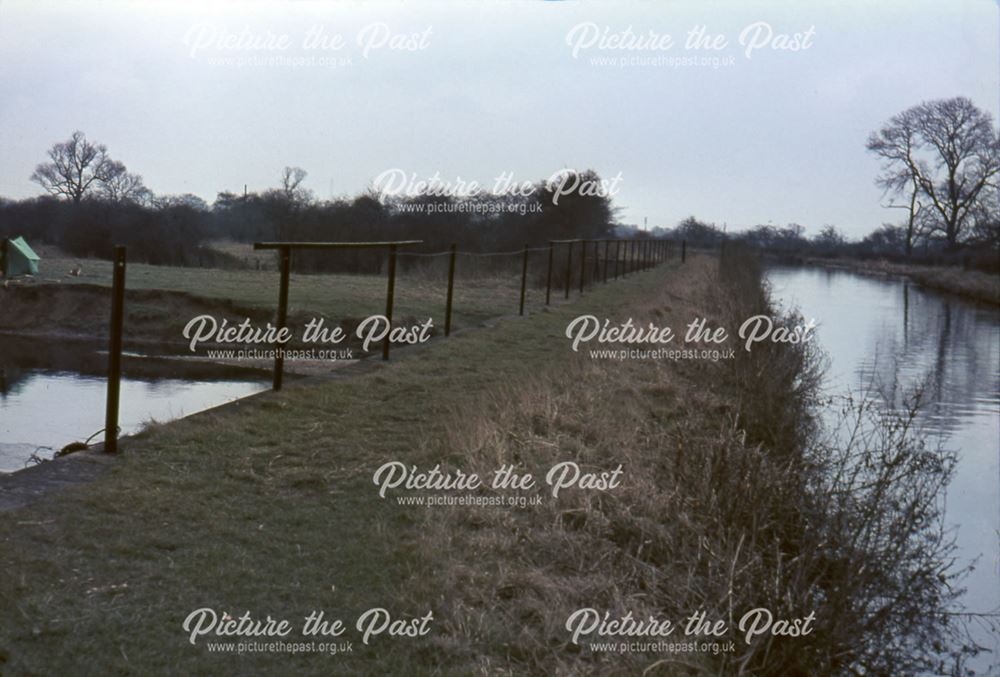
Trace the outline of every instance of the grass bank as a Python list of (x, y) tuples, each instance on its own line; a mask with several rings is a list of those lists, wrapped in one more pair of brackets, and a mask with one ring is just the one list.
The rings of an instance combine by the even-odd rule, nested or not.
[(834, 259), (807, 259), (806, 263), (831, 268), (842, 269), (863, 274), (882, 276), (906, 277), (927, 288), (954, 294), (973, 300), (994, 305), (1000, 305), (1000, 276), (976, 270), (968, 270), (955, 266), (933, 266), (895, 263), (883, 260)]
[[(942, 669), (942, 661), (962, 660), (944, 610), (950, 598), (947, 547), (935, 525), (936, 508), (949, 474), (949, 458), (925, 447), (908, 420), (863, 407), (844, 411), (848, 437), (826, 430), (814, 419), (820, 358), (809, 345), (763, 344), (731, 361), (580, 361), (468, 403), (451, 417), (447, 446), (438, 453), (484, 476), (504, 464), (541, 479), (553, 465), (570, 459), (593, 474), (622, 466), (628, 482), (606, 493), (571, 488), (527, 510), (426, 508), (422, 554), (448, 589), (425, 587), (409, 598), (439, 598), (443, 632), (434, 638), (439, 662), (467, 674), (751, 674), (774, 675), (903, 674)], [(637, 320), (670, 323), (676, 318), (706, 317), (710, 326), (732, 327), (770, 307), (751, 261), (736, 256), (721, 275), (703, 265), (627, 309)], [(722, 650), (655, 648), (657, 638), (586, 634), (576, 642), (567, 631), (567, 620), (584, 608), (613, 619), (666, 619), (681, 625), (695, 610), (725, 622), (736, 645)], [(799, 637), (766, 632), (748, 640), (737, 629), (746, 612), (761, 608), (794, 624), (814, 613), (812, 631)], [(683, 645), (691, 639), (677, 631), (666, 640)]]
[[(876, 674), (919, 642), (936, 638), (904, 620), (924, 618), (928, 603), (905, 588), (926, 589), (909, 548), (915, 528), (900, 515), (925, 499), (899, 472), (928, 458), (900, 454), (868, 465), (898, 474), (835, 483), (827, 465), (835, 450), (814, 448), (809, 399), (812, 363), (808, 351), (768, 345), (732, 360), (599, 360), (571, 350), (564, 334), (567, 323), (581, 313), (682, 327), (698, 315), (721, 327), (767, 307), (759, 278), (728, 269), (720, 277), (717, 260), (699, 256), (591, 290), (580, 300), (426, 346), (349, 378), (312, 380), (160, 427), (123, 442), (126, 453), (97, 481), (0, 517), (0, 669), (6, 674), (508, 674), (688, 674), (693, 671), (766, 674), (830, 674), (861, 666)], [(725, 655), (639, 651), (611, 656), (571, 642), (562, 627), (570, 610), (583, 606), (675, 618), (698, 609), (725, 620), (762, 605), (788, 617), (817, 612), (816, 633), (807, 638), (762, 637)], [(299, 619), (314, 609), (350, 621), (367, 608), (384, 607), (396, 617), (435, 616), (427, 638), (377, 638), (342, 655), (270, 653), (219, 654), (189, 643), (181, 625), (188, 613), (203, 606), (231, 613)], [(621, 490), (571, 490), (530, 507), (420, 507), (380, 498), (371, 477), (387, 461), (488, 473), (503, 463), (544, 475), (544, 467), (569, 459), (594, 472), (624, 466)]]
[(346, 616), (380, 605), (399, 613), (423, 611), (401, 604), (396, 594), (422, 565), (418, 546), (423, 535), (416, 513), (394, 510), (372, 490), (371, 472), (389, 457), (421, 464), (439, 458), (434, 436), (444, 444), (450, 414), (473, 393), (487, 393), (574, 360), (562, 334), (569, 319), (581, 311), (609, 314), (624, 304), (682, 276), (680, 270), (661, 268), (589, 292), (580, 300), (485, 330), (459, 334), (353, 378), (303, 384), (156, 428), (122, 443), (126, 453), (99, 482), (62, 492), (43, 503), (0, 516), (0, 610), (0, 670), (4, 673), (80, 674), (83, 655), (93, 673), (312, 673), (346, 672), (406, 674), (413, 665), (432, 665), (435, 659), (421, 642), (376, 642), (344, 656), (271, 655), (219, 656), (187, 643), (180, 624), (189, 612), (203, 606), (297, 619), (314, 608)]

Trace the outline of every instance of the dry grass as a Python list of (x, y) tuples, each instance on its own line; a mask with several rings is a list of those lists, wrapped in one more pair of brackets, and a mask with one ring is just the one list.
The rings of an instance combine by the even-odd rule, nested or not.
[[(946, 543), (934, 539), (934, 506), (949, 472), (901, 426), (881, 426), (870, 437), (842, 447), (823, 442), (811, 417), (817, 358), (808, 348), (762, 347), (731, 362), (598, 362), (582, 358), (568, 368), (470, 403), (452, 416), (446, 450), (458, 468), (488, 476), (503, 463), (541, 478), (554, 463), (571, 460), (594, 472), (624, 466), (626, 482), (607, 492), (572, 490), (526, 511), (500, 508), (426, 509), (424, 555), (447, 588), (439, 592), (445, 633), (436, 640), (444, 662), (476, 674), (840, 674), (862, 669), (878, 675), (911, 670), (943, 635), (940, 617), (927, 618), (947, 603)], [(699, 609), (733, 627), (743, 613), (757, 607), (768, 607), (777, 617), (800, 618), (815, 610), (817, 630), (807, 638), (760, 637), (728, 654), (606, 653), (572, 643), (564, 625), (571, 612), (586, 607), (644, 619), (650, 616), (680, 621)], [(646, 302), (628, 308), (632, 316), (678, 326), (698, 315), (721, 327), (766, 308), (766, 297), (752, 270), (728, 266), (720, 281), (705, 259), (696, 259), (681, 284)]]
[(826, 267), (841, 268), (864, 274), (909, 277), (919, 284), (928, 288), (955, 294), (974, 300), (1000, 306), (1000, 275), (950, 266), (934, 266), (893, 263), (885, 260), (867, 261), (844, 259), (831, 260), (823, 259), (815, 259), (810, 261)]
[[(602, 494), (574, 489), (531, 510), (511, 511), (488, 507), (443, 512), (439, 507), (427, 512), (428, 556), (437, 560), (454, 593), (446, 598), (447, 637), (440, 646), (480, 674), (527, 670), (540, 674), (636, 674), (663, 658), (677, 660), (659, 664), (660, 670), (713, 665), (706, 657), (601, 654), (571, 643), (563, 626), (570, 612), (583, 607), (679, 620), (699, 608), (726, 619), (757, 570), (734, 515), (735, 501), (753, 499), (733, 488), (751, 477), (761, 478), (778, 473), (761, 449), (741, 443), (745, 435), (735, 424), (738, 414), (725, 388), (704, 387), (725, 368), (720, 364), (697, 363), (601, 362), (582, 359), (558, 375), (546, 374), (525, 386), (511, 387), (454, 415), (448, 447), (459, 459), (455, 464), (485, 476), (505, 462), (541, 478), (557, 462), (572, 460), (588, 471), (610, 470), (622, 463), (627, 480), (622, 487)], [(723, 322), (713, 267), (701, 258), (692, 264), (680, 286), (632, 309), (634, 316), (678, 326), (701, 314), (720, 326)]]

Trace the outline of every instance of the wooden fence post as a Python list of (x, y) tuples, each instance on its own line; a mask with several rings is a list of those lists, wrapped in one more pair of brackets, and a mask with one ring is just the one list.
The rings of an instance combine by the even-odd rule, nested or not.
[(567, 263), (565, 277), (565, 287), (564, 298), (568, 300), (570, 290), (572, 266), (572, 257), (573, 243), (571, 240), (568, 244), (568, 248)]
[(681, 255), (681, 261), (683, 264), (686, 260), (686, 240), (682, 240)]
[(456, 257), (456, 244), (452, 243), (450, 247), (450, 251), (446, 306), (445, 332), (445, 336), (450, 336), (452, 314), (453, 292)]
[(114, 264), (108, 371), (104, 450), (108, 453), (117, 453), (121, 369), (121, 357), (123, 340), (124, 296), (126, 265), (126, 246), (116, 246)]
[(550, 304), (551, 289), (552, 283), (552, 274), (554, 255), (554, 243), (549, 242), (547, 277), (546, 296), (546, 307)]
[(614, 267), (614, 279), (617, 280), (619, 276), (619, 266), (621, 258), (621, 241), (619, 238), (616, 242), (615, 262)]
[(581, 240), (581, 267), (580, 272), (579, 293), (582, 295), (584, 291), (584, 286), (586, 270), (587, 240)]
[[(289, 247), (285, 246), (279, 249), (280, 267), (279, 299), (276, 325), (278, 332), (286, 326), (288, 301), (290, 269), (290, 260), (291, 252)], [(273, 383), (273, 390), (277, 391), (282, 389), (283, 377), (284, 347), (277, 343), (274, 348), (275, 352)]]
[(600, 245), (600, 241), (595, 239), (592, 242), (594, 246), (593, 254), (594, 264), (591, 280), (591, 286), (600, 281), (600, 253), (599, 249)]
[(524, 311), (526, 288), (526, 281), (528, 266), (529, 248), (527, 244), (524, 247), (523, 257), (522, 274), (520, 293), (519, 315), (524, 316)]
[(387, 320), (388, 328), (388, 332), (383, 344), (382, 356), (383, 360), (388, 360), (390, 352), (392, 322), (396, 268), (397, 250), (397, 245), (393, 244), (390, 246), (386, 309), (385, 315)]
[(605, 249), (604, 254), (603, 277), (603, 283), (607, 284), (608, 278), (608, 261), (610, 245), (610, 240), (606, 239), (604, 241)]

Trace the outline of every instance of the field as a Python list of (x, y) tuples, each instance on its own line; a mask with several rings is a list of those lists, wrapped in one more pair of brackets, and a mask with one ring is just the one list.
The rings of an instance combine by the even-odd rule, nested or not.
[[(127, 267), (124, 332), (126, 350), (175, 354), (205, 363), (212, 342), (201, 345), (198, 355), (191, 355), (182, 331), (192, 318), (206, 314), (234, 325), (247, 319), (260, 328), (275, 321), (280, 275), (273, 270), (188, 268), (131, 263)], [(0, 290), (0, 333), (60, 339), (108, 340), (112, 265), (109, 261), (72, 258), (56, 249), (45, 248), (39, 276), (13, 279)], [(295, 338), (288, 344), (292, 349), (316, 347), (301, 342), (302, 328), (314, 318), (324, 318), (327, 327), (341, 325), (349, 338), (340, 347), (351, 348), (353, 357), (365, 357), (360, 340), (352, 334), (362, 318), (385, 313), (387, 274), (291, 274), (288, 324)], [(521, 277), (521, 256), (484, 257), (459, 254), (456, 265), (451, 326), (454, 333), (518, 312)], [(394, 289), (394, 323), (416, 325), (432, 319), (431, 336), (444, 335), (446, 311), (447, 257), (401, 257)], [(524, 312), (535, 313), (545, 310), (545, 252), (531, 252)], [(286, 372), (293, 374), (327, 373), (340, 369), (346, 363), (304, 359), (286, 362)], [(270, 360), (243, 360), (238, 366), (270, 370)], [(553, 306), (563, 303), (563, 274), (551, 297)], [(229, 249), (252, 254), (247, 245), (228, 244)], [(216, 358), (208, 360), (231, 365), (233, 360)], [(380, 351), (380, 344), (373, 345), (367, 354)]]
[[(11, 611), (0, 622), (0, 657), (13, 672), (73, 673), (80, 667), (72, 656), (93, 655), (93, 670), (197, 673), (236, 669), (256, 672), (277, 666), (286, 656), (217, 657), (187, 643), (179, 625), (189, 611), (204, 606), (293, 616), (315, 608), (352, 614), (370, 606), (386, 606), (401, 614), (419, 610), (401, 605), (398, 593), (421, 567), (419, 514), (397, 510), (370, 490), (372, 468), (390, 456), (420, 463), (440, 456), (451, 414), (472, 396), (480, 397), (549, 369), (560, 370), (576, 359), (560, 336), (569, 318), (582, 311), (610, 313), (625, 300), (662, 286), (670, 273), (661, 269), (593, 290), (580, 301), (433, 344), (354, 379), (291, 386), (279, 394), (268, 393), (233, 406), (158, 427), (123, 443), (126, 453), (99, 482), (74, 488), (32, 507), (0, 516), (4, 576), (0, 582), (0, 606)], [(334, 659), (348, 671), (367, 663), (399, 674), (421, 657), (420, 643), (396, 642), (390, 652), (384, 643), (358, 647), (346, 657), (300, 656), (282, 667), (320, 673)], [(239, 294), (243, 300), (266, 302), (266, 294), (248, 291), (238, 283), (246, 274), (211, 271), (178, 279), (165, 277), (170, 271), (134, 266), (129, 280), (141, 285), (168, 284), (176, 290)], [(103, 281), (107, 269), (92, 265), (83, 281)], [(57, 655), (48, 650), (56, 641), (64, 648)]]
[[(208, 268), (183, 268), (130, 263), (127, 269), (126, 287), (130, 291), (170, 292), (194, 296), (211, 301), (227, 302), (250, 309), (260, 309), (272, 313), (277, 304), (279, 275), (273, 270), (227, 270)], [(313, 313), (332, 318), (364, 317), (385, 312), (386, 275), (291, 274), (290, 283), (290, 313)], [(484, 277), (472, 274), (474, 268), (470, 265), (457, 270), (454, 300), (453, 327), (474, 326), (491, 317), (517, 312), (520, 280), (519, 272), (512, 264), (508, 275)], [(433, 317), (437, 326), (443, 326), (446, 289), (446, 280), (434, 275), (399, 273), (396, 287), (394, 316)], [(92, 285), (107, 287), (111, 286), (112, 265), (110, 261), (57, 256), (43, 258), (41, 269), (31, 286), (70, 285)], [(544, 293), (532, 285), (528, 298), (528, 307), (536, 309), (544, 304)], [(82, 269), (78, 277), (67, 273), (78, 266)], [(93, 308), (95, 318), (106, 310)]]

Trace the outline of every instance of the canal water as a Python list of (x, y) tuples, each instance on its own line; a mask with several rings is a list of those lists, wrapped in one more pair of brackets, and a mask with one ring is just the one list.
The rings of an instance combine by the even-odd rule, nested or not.
[[(883, 399), (888, 407), (899, 407), (903, 393), (925, 383), (925, 405), (920, 415), (923, 428), (958, 455), (957, 469), (947, 492), (945, 514), (947, 524), (955, 529), (958, 564), (976, 567), (962, 583), (967, 590), (962, 601), (966, 611), (987, 614), (1000, 612), (1000, 310), (922, 289), (909, 282), (808, 267), (772, 267), (768, 273), (774, 299), (785, 309), (797, 308), (805, 318), (815, 318), (819, 326), (816, 339), (830, 359), (825, 385), (829, 395), (867, 392)], [(992, 649), (992, 655), (981, 655), (974, 663), (977, 674), (1000, 674), (1000, 619), (974, 621), (971, 627), (976, 641)]]
[[(104, 428), (106, 354), (102, 353), (102, 346), (94, 344), (0, 336), (0, 472), (14, 472), (32, 463), (31, 457), (51, 458), (55, 451), (72, 442), (83, 441)], [(165, 360), (163, 356), (126, 356), (120, 398), (120, 428), (123, 435), (134, 434), (151, 422), (162, 422), (179, 418), (268, 388), (268, 377), (248, 369), (235, 369)], [(104, 435), (97, 435), (93, 441), (101, 441)]]

